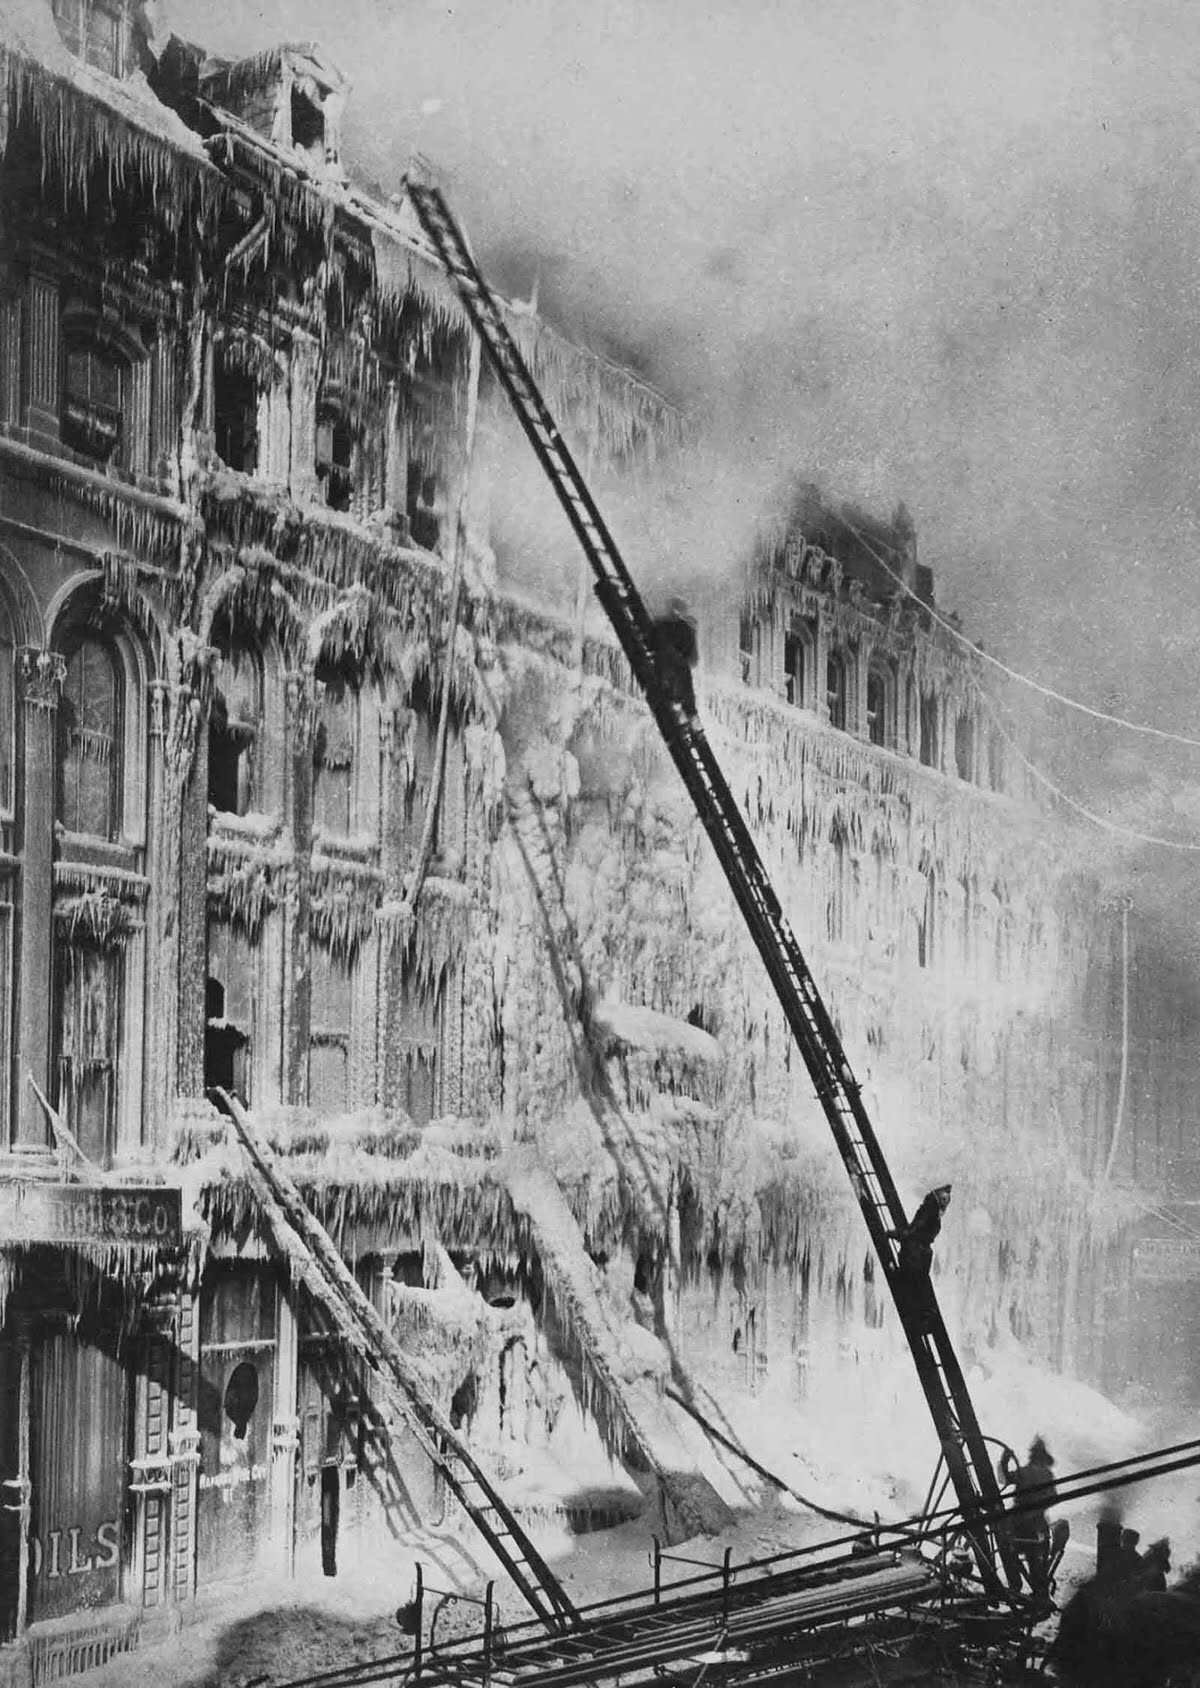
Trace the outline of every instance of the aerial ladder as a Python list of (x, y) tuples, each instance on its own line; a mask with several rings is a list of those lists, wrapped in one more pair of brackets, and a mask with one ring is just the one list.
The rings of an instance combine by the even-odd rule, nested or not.
[(1008, 1534), (991, 1526), (1003, 1504), (988, 1448), (930, 1281), (901, 1264), (899, 1242), (908, 1219), (841, 1041), (701, 725), (662, 684), (655, 627), (594, 500), (506, 324), (503, 311), (477, 267), (438, 187), (410, 179), (404, 184), (415, 214), (455, 287), (504, 391), (583, 548), (594, 574), (596, 591), (707, 833), (777, 994), (846, 1168), (912, 1354), (984, 1585), (996, 1596), (1020, 1592), (1021, 1562)]

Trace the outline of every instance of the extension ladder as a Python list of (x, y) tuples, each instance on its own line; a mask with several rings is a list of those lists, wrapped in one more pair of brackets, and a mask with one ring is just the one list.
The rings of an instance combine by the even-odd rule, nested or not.
[(288, 1249), (291, 1259), (305, 1262), (304, 1285), (341, 1338), (373, 1374), (392, 1405), (397, 1410), (535, 1614), (550, 1630), (562, 1632), (577, 1624), (576, 1609), (500, 1494), (415, 1374), (395, 1336), (362, 1289), (290, 1177), (264, 1145), (245, 1110), (223, 1091), (216, 1091), (222, 1107), (230, 1115), (249, 1159), (254, 1185), (275, 1226), (300, 1245)]
[(497, 376), (577, 536), (595, 575), (595, 588), (716, 853), (768, 973), (834, 1135), (907, 1338), (984, 1581), (996, 1593), (1002, 1588), (997, 1552), (1010, 1590), (1017, 1593), (1021, 1583), (1020, 1559), (1004, 1534), (993, 1538), (979, 1512), (999, 1504), (999, 1487), (966, 1384), (930, 1283), (914, 1280), (899, 1267), (898, 1236), (907, 1220), (843, 1047), (797, 942), (785, 918), (748, 829), (699, 723), (665, 692), (660, 680), (653, 624), (593, 498), (438, 188), (408, 180), (405, 187), (420, 223), (438, 253), (487, 352)]

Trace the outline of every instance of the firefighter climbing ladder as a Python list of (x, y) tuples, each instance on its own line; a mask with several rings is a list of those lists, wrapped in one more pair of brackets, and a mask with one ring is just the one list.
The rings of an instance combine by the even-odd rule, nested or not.
[(505, 323), (501, 308), (485, 283), (438, 189), (409, 180), (405, 186), (419, 220), (451, 278), (522, 426), (567, 515), (594, 572), (596, 590), (706, 830), (768, 972), (828, 1120), (857, 1197), (907, 1338), (985, 1584), (1000, 1592), (997, 1552), (1010, 1590), (1020, 1589), (1021, 1565), (1006, 1536), (993, 1537), (980, 1515), (999, 1504), (999, 1491), (988, 1450), (932, 1287), (900, 1269), (897, 1239), (906, 1222), (903, 1208), (837, 1033), (768, 878), (749, 831), (699, 724), (665, 693), (659, 678), (653, 624), (611, 535)]
[(389, 1402), (400, 1414), (535, 1614), (553, 1631), (564, 1631), (576, 1625), (578, 1614), (555, 1577), (473, 1456), (421, 1385), (391, 1331), (346, 1266), (332, 1240), (310, 1210), (291, 1179), (266, 1148), (242, 1106), (223, 1092), (216, 1092), (234, 1124), (248, 1157), (254, 1186), (293, 1263), (301, 1263), (304, 1285), (338, 1332), (374, 1376)]

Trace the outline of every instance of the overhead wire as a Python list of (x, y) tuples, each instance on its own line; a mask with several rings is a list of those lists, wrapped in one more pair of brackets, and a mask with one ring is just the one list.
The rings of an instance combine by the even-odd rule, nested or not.
[(1059, 704), (1095, 719), (1141, 734), (1200, 749), (1200, 738), (1132, 720), (1108, 711), (1104, 711), (1061, 692), (1010, 666), (965, 635), (952, 621), (923, 599), (852, 521), (841, 513), (838, 518), (904, 594), (918, 604), (924, 613), (956, 641), (979, 658), (1018, 683)]
[(1063, 789), (1030, 759), (1001, 721), (997, 713), (994, 700), (980, 687), (976, 687), (977, 696), (990, 716), (997, 731), (1008, 747), (1035, 780), (1060, 801), (1092, 824), (1118, 837), (1186, 854), (1200, 853), (1200, 843), (1171, 839), (1130, 827), (1101, 815)]

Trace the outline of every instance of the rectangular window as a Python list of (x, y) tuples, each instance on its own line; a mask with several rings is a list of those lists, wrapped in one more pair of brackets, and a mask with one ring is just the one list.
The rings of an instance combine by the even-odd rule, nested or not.
[(754, 662), (757, 640), (757, 628), (754, 617), (748, 612), (743, 612), (739, 619), (739, 667), (742, 684), (752, 684), (754, 679)]
[(326, 413), (318, 422), (316, 440), (316, 470), (318, 481), (322, 488), (325, 503), (332, 509), (343, 512), (350, 509), (353, 491), (353, 441), (348, 425), (340, 418)]
[(62, 40), (70, 52), (77, 54), (81, 53), (83, 42), (83, 0), (53, 0), (52, 9), (55, 22)]
[[(432, 842), (432, 870), (453, 877), (461, 870), (466, 843), (465, 765), (462, 738), (458, 727), (452, 720), (448, 725), (439, 800)], [(437, 741), (437, 722), (426, 708), (417, 708), (413, 722), (407, 785), (403, 800), (403, 844), (406, 867), (416, 860), (434, 782), (433, 778)]]
[(63, 441), (74, 450), (104, 463), (121, 456), (123, 397), (122, 363), (105, 347), (91, 343), (68, 345), (64, 358), (60, 425)]
[(118, 15), (93, 1), (88, 12), (85, 62), (115, 77), (120, 71), (119, 54), (120, 27)]
[(208, 925), (208, 974), (206, 982), (205, 1090), (219, 1087), (249, 1104), (254, 1102), (251, 1081), (251, 1058), (256, 995), (255, 984), (255, 951), (243, 931), (228, 921), (210, 918)]
[(57, 720), (58, 744), (58, 818), (67, 831), (111, 840), (116, 835), (118, 817), (120, 701), (119, 681), (111, 647), (88, 637), (70, 654)]
[(114, 1146), (116, 1094), (121, 1030), (122, 957), (118, 950), (103, 950), (75, 943), (61, 936), (56, 941), (54, 970), (57, 1094), (56, 1104), (85, 1156), (102, 1165), (110, 1163)]
[(351, 960), (315, 942), (311, 951), (311, 993), (309, 1071), (309, 1104), (316, 1111), (326, 1114), (343, 1113), (350, 1105), (350, 1061), (353, 967)]
[(318, 676), (325, 687), (320, 707), (318, 726), (314, 741), (313, 814), (314, 825), (335, 837), (349, 837), (354, 827), (354, 786), (358, 728), (358, 697), (352, 686), (338, 673), (330, 671)]
[(218, 354), (214, 367), (213, 384), (213, 423), (215, 453), (228, 468), (246, 474), (254, 474), (258, 462), (258, 423), (259, 393), (254, 377), (238, 367), (232, 360)]
[(803, 707), (805, 703), (805, 646), (802, 637), (789, 633), (785, 638), (784, 660), (786, 695), (788, 703), (798, 707)]
[(401, 981), (397, 1000), (392, 1005), (392, 1032), (385, 1055), (385, 1089), (390, 1104), (402, 1108), (417, 1125), (424, 1125), (440, 1111), (440, 1064), (444, 996), (435, 989), (407, 977)]

